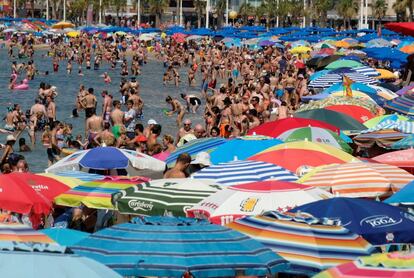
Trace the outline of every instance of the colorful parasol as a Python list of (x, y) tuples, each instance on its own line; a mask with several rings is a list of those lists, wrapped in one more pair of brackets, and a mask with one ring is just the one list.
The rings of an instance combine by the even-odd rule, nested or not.
[(414, 134), (407, 135), (409, 136), (404, 137), (391, 145), (391, 148), (394, 149), (402, 149), (413, 148), (414, 146)]
[(411, 182), (406, 185), (400, 190), (384, 201), (386, 203), (396, 205), (401, 205), (410, 206), (414, 205), (414, 182)]
[(349, 98), (351, 97), (337, 96), (331, 96), (319, 101), (315, 101), (311, 103), (302, 106), (296, 111), (299, 112), (314, 109), (318, 109), (328, 107), (326, 106), (339, 105), (351, 105), (360, 106), (370, 111), (371, 113), (376, 114), (378, 113), (378, 106), (373, 102), (367, 99), (364, 99), (359, 97), (355, 97)]
[(358, 121), (358, 122), (363, 123), (376, 116), (375, 115), (375, 114), (363, 107), (355, 105), (350, 105), (345, 104), (341, 105), (334, 105), (326, 106), (325, 109), (342, 113), (347, 115), (353, 118)]
[(397, 167), (391, 165), (376, 163), (353, 162), (349, 163), (329, 165), (317, 168), (312, 171), (298, 181), (304, 184), (321, 188), (344, 197), (365, 197), (369, 198), (384, 197), (388, 197), (402, 188), (408, 183), (414, 180), (414, 176), (407, 172)]
[(244, 184), (228, 187), (206, 198), (188, 210), (186, 215), (193, 217), (207, 219), (213, 223), (224, 225), (240, 218), (250, 215), (256, 215), (260, 214), (264, 211), (276, 210), (280, 212), (284, 212), (300, 205), (332, 197), (332, 195), (323, 190), (318, 189), (308, 186), (301, 185), (296, 183), (276, 181), (264, 181)]
[(384, 69), (375, 69), (381, 74), (378, 76), (374, 78), (379, 79), (397, 79), (397, 76), (392, 72), (388, 70)]
[(55, 243), (51, 238), (44, 234), (40, 232), (36, 231), (32, 228), (26, 225), (18, 223), (0, 223), (0, 249), (5, 243), (3, 242), (7, 242), (32, 243), (43, 243), (48, 244)]
[(393, 111), (407, 115), (411, 115), (410, 116), (414, 115), (414, 95), (412, 94), (405, 94), (390, 101), (389, 101), (385, 104), (385, 108), (387, 108)]
[(353, 138), (354, 141), (358, 146), (366, 148), (370, 148), (376, 145), (383, 148), (389, 148), (393, 146), (399, 142), (404, 138), (409, 137), (408, 134), (397, 131), (393, 129), (383, 129), (385, 130), (374, 131), (366, 133), (360, 134)]
[(330, 69), (347, 68), (356, 68), (364, 66), (364, 65), (359, 62), (352, 60), (338, 60), (336, 61), (335, 61), (326, 66), (325, 69)]
[(70, 22), (60, 21), (62, 22), (59, 22), (51, 26), (53, 27), (50, 28), (57, 29), (73, 28), (76, 26)]
[(396, 166), (400, 168), (409, 169), (410, 169), (414, 168), (414, 149), (410, 148), (410, 149), (403, 150), (390, 152), (374, 157), (372, 159), (377, 162)]
[(391, 115), (384, 115), (378, 116), (369, 120), (365, 122), (364, 123), (365, 126), (369, 128), (371, 128), (381, 123), (381, 122), (390, 121), (395, 121), (399, 120), (402, 121), (406, 121), (410, 120), (406, 117), (401, 115), (393, 114)]
[(375, 251), (373, 247), (361, 237), (338, 225), (337, 221), (329, 221), (329, 224), (308, 214), (282, 214), (275, 212), (268, 212), (261, 216), (249, 217), (239, 219), (234, 222), (227, 225), (228, 227), (241, 232), (259, 241), (290, 262), (290, 269), (287, 271), (295, 274), (299, 273), (309, 275), (315, 274), (324, 269), (343, 263), (351, 261), (360, 256), (368, 255)]

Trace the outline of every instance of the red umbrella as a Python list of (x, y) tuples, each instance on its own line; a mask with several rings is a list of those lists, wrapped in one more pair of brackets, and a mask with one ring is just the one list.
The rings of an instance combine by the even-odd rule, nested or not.
[(385, 28), (406, 35), (414, 36), (414, 22), (392, 22), (394, 23), (389, 23), (385, 24)]
[(248, 135), (254, 135), (252, 134), (263, 135), (268, 136), (276, 138), (277, 137), (284, 132), (294, 128), (309, 127), (309, 126), (314, 127), (318, 127), (330, 130), (339, 134), (339, 129), (336, 127), (327, 123), (318, 120), (303, 118), (291, 117), (283, 119), (269, 122), (262, 124), (252, 129), (248, 133)]
[(339, 112), (347, 115), (353, 118), (358, 121), (358, 122), (363, 123), (370, 119), (375, 117), (376, 116), (367, 109), (363, 107), (355, 105), (331, 105), (324, 108), (333, 111)]
[(414, 170), (414, 149), (407, 149), (405, 150), (395, 151), (386, 153), (372, 158), (373, 161), (376, 162), (392, 165), (396, 166), (405, 170), (413, 174)]

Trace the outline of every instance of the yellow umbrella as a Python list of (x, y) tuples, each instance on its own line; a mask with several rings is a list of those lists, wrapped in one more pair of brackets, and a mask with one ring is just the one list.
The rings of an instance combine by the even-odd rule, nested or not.
[(296, 47), (290, 50), (291, 53), (294, 54), (301, 54), (306, 53), (310, 51), (311, 51), (313, 50), (309, 47), (303, 46), (300, 46)]
[(385, 69), (376, 69), (376, 71), (380, 73), (380, 75), (375, 78), (377, 79), (394, 79), (398, 78), (390, 71)]
[(62, 29), (69, 28), (73, 28), (76, 26), (72, 23), (70, 22), (66, 22), (62, 21), (57, 23), (52, 26), (53, 29)]
[(85, 182), (81, 180), (76, 178), (68, 177), (61, 176), (50, 173), (42, 173), (40, 174), (36, 174), (38, 175), (47, 177), (52, 178), (72, 188), (81, 184)]
[(68, 37), (77, 37), (81, 34), (80, 33), (79, 31), (71, 31), (66, 34)]
[(127, 35), (127, 33), (122, 31), (117, 31), (115, 34), (119, 36), (123, 36)]
[(351, 46), (350, 43), (349, 43), (345, 41), (337, 41), (336, 43), (335, 41), (335, 46), (339, 48), (349, 48)]

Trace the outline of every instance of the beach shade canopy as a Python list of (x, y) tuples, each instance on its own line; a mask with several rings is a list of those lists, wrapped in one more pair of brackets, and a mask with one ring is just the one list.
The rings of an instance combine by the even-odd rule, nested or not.
[(317, 109), (313, 109), (299, 112), (295, 113), (295, 117), (304, 118), (308, 118), (317, 120), (322, 121), (337, 127), (342, 130), (351, 131), (361, 131), (367, 128), (362, 124), (353, 118), (343, 113), (337, 112), (322, 108)]
[(284, 212), (300, 205), (332, 197), (332, 195), (323, 190), (295, 183), (276, 181), (266, 181), (262, 182), (257, 182), (228, 187), (208, 197), (187, 211), (188, 216), (193, 217), (207, 219), (213, 223), (223, 225), (231, 222), (239, 218), (251, 215), (257, 215), (265, 211), (275, 210), (280, 212)]
[(21, 243), (38, 243), (40, 244), (57, 246), (56, 242), (48, 236), (44, 234), (39, 231), (34, 230), (33, 228), (23, 224), (17, 223), (0, 223), (0, 250), (5, 250), (3, 249), (12, 250), (16, 245), (12, 243), (20, 244)]
[(129, 169), (129, 167), (137, 169), (146, 169), (154, 171), (161, 171), (165, 170), (165, 164), (164, 162), (142, 153), (124, 149), (120, 149), (112, 147), (98, 147), (93, 149), (78, 151), (60, 160), (45, 170), (48, 173), (54, 173), (63, 171), (95, 169), (96, 170)]
[(308, 214), (292, 214), (273, 212), (268, 212), (261, 216), (254, 216), (242, 218), (228, 224), (227, 226), (237, 231), (239, 231), (259, 241), (287, 260), (290, 264), (289, 272), (296, 274), (305, 274), (309, 276), (336, 265), (354, 260), (358, 257), (368, 255), (374, 251), (374, 247), (358, 235), (339, 225), (338, 221), (330, 220), (330, 224)]
[(414, 23), (412, 22), (393, 22), (385, 24), (385, 28), (386, 28), (395, 32), (397, 32), (405, 35), (414, 36)]
[(414, 182), (411, 182), (406, 185), (400, 190), (384, 201), (386, 203), (396, 205), (403, 205), (410, 206), (414, 205)]
[[(300, 112), (305, 111), (316, 109), (320, 109), (324, 108), (328, 106), (337, 105), (353, 105), (360, 106), (370, 111), (371, 113), (376, 114), (380, 108), (373, 100), (371, 97), (364, 93), (360, 93), (361, 96), (347, 97), (343, 96), (343, 92), (339, 93), (341, 95), (336, 95), (338, 92), (334, 92), (330, 95), (326, 95), (327, 97), (323, 99), (306, 104), (302, 105), (296, 112)], [(317, 96), (319, 95), (315, 95), (315, 97)], [(326, 94), (321, 94), (324, 95)]]
[(113, 202), (115, 207), (120, 213), (133, 214), (152, 216), (186, 216), (186, 210), (223, 188), (221, 186), (209, 180), (181, 179), (161, 179), (139, 184), (113, 194)]
[(73, 23), (69, 22), (68, 22), (63, 21), (59, 22), (51, 26), (52, 29), (62, 29), (69, 28), (73, 28), (76, 26)]
[(192, 140), (183, 145), (179, 147), (173, 152), (169, 156), (165, 161), (169, 167), (174, 167), (176, 160), (180, 154), (185, 153), (189, 154), (193, 160), (199, 152), (205, 152), (210, 153), (214, 150), (219, 146), (226, 142), (227, 140), (223, 138), (202, 138), (198, 139)]
[(142, 182), (150, 181), (150, 179), (143, 177), (115, 177), (108, 176), (103, 179), (96, 180), (83, 183), (78, 186), (73, 188), (66, 192), (57, 196), (54, 201), (57, 205), (72, 207), (84, 205), (90, 208), (103, 209), (114, 209), (111, 200), (112, 194)]
[(339, 55), (329, 55), (331, 56), (321, 57), (316, 57), (312, 58), (306, 62), (306, 66), (319, 69), (323, 68), (329, 64), (341, 58), (343, 56)]
[(384, 107), (396, 112), (407, 115), (412, 116), (414, 115), (414, 95), (412, 94), (406, 94), (401, 96), (400, 96), (387, 102), (386, 103)]
[(211, 162), (214, 164), (230, 162), (236, 159), (243, 160), (270, 147), (283, 143), (280, 139), (267, 138), (262, 136), (247, 136), (233, 139), (228, 141), (217, 148), (211, 153)]
[(355, 261), (339, 265), (317, 274), (314, 278), (331, 278), (335, 277), (354, 278), (381, 277), (387, 277), (402, 278), (414, 276), (414, 255), (411, 253), (403, 253), (396, 252), (392, 253), (375, 254), (368, 257), (362, 257)]
[(404, 133), (397, 131), (393, 129), (382, 129), (384, 130), (373, 131), (365, 133), (361, 133), (353, 138), (355, 144), (361, 147), (370, 148), (376, 145), (383, 148), (390, 148), (404, 138), (409, 137), (409, 134)]
[(208, 167), (202, 169), (191, 176), (194, 179), (209, 179), (221, 185), (228, 186), (259, 181), (273, 180), (288, 181), (296, 181), (297, 177), (289, 171), (281, 167), (274, 164), (258, 161), (249, 161), (234, 161), (226, 163), (222, 163)]
[[(373, 85), (378, 84), (378, 81), (369, 76), (365, 75), (354, 70), (349, 71), (351, 72), (347, 72), (341, 73), (342, 72), (327, 73), (320, 76), (316, 78), (311, 80), (308, 86), (310, 88), (328, 88), (333, 85), (338, 83), (342, 83), (343, 81), (344, 76), (346, 76), (355, 82), (362, 83), (368, 85)], [(343, 61), (345, 60), (335, 61), (334, 63)]]
[(410, 148), (410, 149), (395, 151), (389, 152), (372, 158), (372, 160), (376, 161), (377, 162), (396, 166), (400, 168), (414, 168), (414, 149)]
[(329, 145), (307, 141), (299, 141), (286, 143), (267, 149), (260, 153), (249, 158), (249, 160), (256, 161), (261, 161), (278, 165), (299, 175), (301, 175), (302, 170), (323, 165), (335, 163), (343, 163), (352, 161), (357, 159), (351, 155), (341, 150)]
[(364, 65), (359, 62), (352, 60), (339, 60), (331, 63), (326, 66), (325, 69), (329, 69), (331, 70), (341, 68), (356, 68), (361, 67)]
[(376, 116), (375, 115), (374, 113), (363, 107), (355, 105), (349, 105), (343, 104), (345, 105), (336, 105), (326, 106), (325, 109), (345, 114), (351, 117), (361, 123), (363, 123)]
[(355, 233), (361, 236), (373, 245), (396, 244), (408, 244), (414, 242), (414, 234), (410, 232), (414, 229), (414, 216), (409, 214), (398, 208), (381, 202), (356, 198), (335, 197), (330, 199), (323, 200), (310, 203), (294, 208), (291, 212), (305, 212), (319, 218), (327, 218), (340, 220), (342, 226)]
[[(353, 91), (359, 91), (365, 93), (372, 94), (376, 94), (376, 90), (372, 87), (362, 83), (360, 83), (354, 82), (356, 83), (352, 83), (351, 86), (350, 86)], [(342, 82), (333, 85), (330, 87), (322, 91), (322, 93), (327, 93), (331, 94), (335, 92), (341, 92), (343, 93), (344, 88)]]
[(285, 260), (258, 242), (236, 231), (200, 220), (185, 218), (161, 217), (134, 218), (132, 223), (125, 223), (101, 230), (70, 248), (76, 253), (90, 258), (102, 263), (111, 268), (123, 276), (140, 276), (181, 277), (187, 273), (195, 277), (227, 277), (240, 275), (253, 276), (273, 276), (277, 273), (286, 270), (288, 265)]
[(274, 121), (264, 123), (254, 128), (249, 130), (248, 135), (257, 134), (273, 137), (276, 138), (281, 134), (291, 129), (305, 127), (317, 127), (330, 130), (336, 133), (339, 133), (339, 129), (336, 127), (327, 123), (320, 121), (311, 119), (295, 117), (291, 117), (287, 118)]
[(378, 116), (369, 120), (363, 123), (368, 128), (372, 128), (381, 123), (392, 121), (396, 122), (397, 121), (407, 121), (410, 119), (402, 115), (392, 114), (390, 115), (384, 115)]
[(367, 198), (388, 197), (402, 188), (414, 179), (413, 175), (395, 166), (377, 163), (355, 162), (350, 163), (329, 165), (314, 169), (305, 176), (300, 179), (301, 183), (315, 187), (319, 187), (332, 193), (345, 197), (363, 197)]
[(72, 188), (79, 185), (79, 184), (83, 183), (83, 181), (79, 179), (75, 178), (60, 176), (55, 174), (49, 173), (43, 173), (39, 174), (35, 174), (37, 175), (47, 177), (55, 180), (71, 188)]
[(384, 69), (376, 69), (380, 75), (375, 78), (380, 79), (397, 79), (397, 76), (392, 72), (388, 70)]
[(391, 145), (391, 148), (394, 149), (404, 149), (413, 148), (414, 146), (414, 134), (407, 135), (409, 136), (404, 137)]
[(60, 245), (65, 246), (70, 246), (74, 245), (85, 238), (91, 234), (84, 232), (72, 229), (64, 228), (48, 228), (46, 229), (39, 230), (39, 231), (47, 236), (52, 239)]
[(338, 134), (326, 129), (321, 128), (317, 127), (305, 127), (299, 128), (288, 130), (277, 137), (287, 143), (289, 142), (302, 141), (306, 140), (319, 143), (327, 144), (344, 151), (348, 153), (352, 153), (352, 149)]

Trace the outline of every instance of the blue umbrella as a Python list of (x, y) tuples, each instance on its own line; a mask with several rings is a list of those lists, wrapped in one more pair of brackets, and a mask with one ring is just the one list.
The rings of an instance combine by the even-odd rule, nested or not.
[(47, 228), (49, 229), (38, 230), (41, 232), (45, 234), (59, 244), (63, 246), (69, 246), (77, 244), (80, 241), (84, 239), (90, 235), (89, 233), (83, 232), (77, 230), (62, 228)]
[(379, 245), (397, 243), (410, 243), (414, 242), (414, 220), (414, 216), (401, 210), (399, 208), (375, 201), (353, 198), (336, 197), (311, 203), (294, 208), (291, 212), (296, 212), (300, 211), (309, 213), (319, 218), (335, 218), (341, 220), (343, 226), (355, 233), (360, 235), (373, 245)]
[(95, 169), (123, 169), (127, 168), (129, 163), (129, 159), (118, 149), (113, 147), (98, 147), (92, 149), (79, 161), (79, 165), (83, 167)]
[(93, 259), (106, 265), (124, 276), (153, 276), (182, 277), (185, 273), (189, 273), (195, 277), (218, 277), (244, 275), (251, 276), (271, 276), (288, 268), (285, 260), (258, 242), (240, 233), (225, 227), (211, 224), (207, 221), (187, 218), (157, 217), (146, 217), (141, 219), (136, 217), (132, 223), (125, 223), (101, 230), (71, 248), (76, 253)]
[[(357, 90), (368, 94), (372, 94), (377, 95), (377, 91), (373, 88), (365, 84), (356, 82), (350, 85), (352, 90)], [(341, 83), (337, 83), (326, 89), (321, 92), (324, 93), (330, 93), (328, 94), (335, 92), (344, 90), (343, 89), (343, 84)]]
[(242, 160), (246, 159), (266, 149), (279, 144), (283, 143), (283, 141), (276, 139), (262, 139), (254, 140), (255, 136), (252, 136), (251, 139), (243, 139), (243, 137), (230, 140), (216, 148), (211, 154), (211, 163), (215, 164), (233, 161), (234, 159)]
[(391, 145), (391, 148), (394, 149), (404, 149), (413, 148), (414, 146), (414, 134), (411, 134)]
[(410, 205), (410, 206), (414, 204), (414, 182), (411, 182), (406, 185), (400, 190), (384, 201), (384, 202), (388, 204), (399, 205), (399, 204), (406, 205)]

